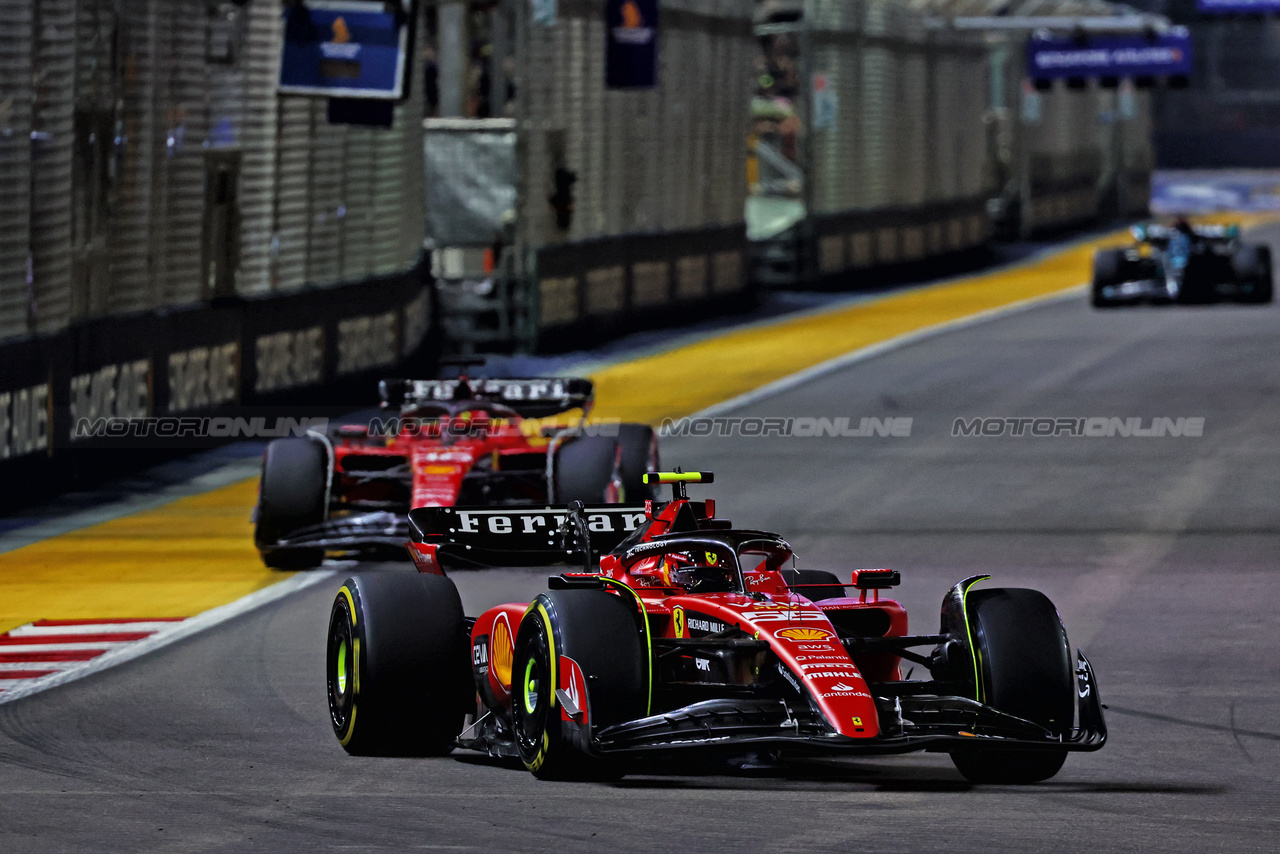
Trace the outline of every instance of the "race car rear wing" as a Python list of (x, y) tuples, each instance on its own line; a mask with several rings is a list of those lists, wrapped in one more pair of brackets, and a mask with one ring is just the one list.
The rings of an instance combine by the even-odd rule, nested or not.
[(378, 385), (384, 407), (400, 409), (431, 404), (451, 404), (469, 400), (488, 400), (508, 407), (524, 417), (548, 417), (576, 409), (589, 409), (594, 399), (594, 387), (589, 379), (568, 377), (538, 378), (463, 378), (434, 380), (384, 379)]
[(583, 565), (600, 554), (611, 551), (646, 522), (645, 505), (606, 504), (602, 505), (579, 505), (576, 515), (570, 507), (552, 505), (512, 507), (427, 507), (410, 510), (409, 521), (412, 541), (409, 545), (410, 555), (421, 571), (438, 573), (444, 568), (508, 567), (565, 564)]

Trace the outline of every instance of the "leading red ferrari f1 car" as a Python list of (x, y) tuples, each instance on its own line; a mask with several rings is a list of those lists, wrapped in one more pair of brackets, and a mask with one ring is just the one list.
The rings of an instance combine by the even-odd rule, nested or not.
[[(584, 378), (473, 378), (464, 374), (453, 380), (384, 380), (380, 385), (384, 417), (368, 424), (340, 426), (330, 433), (275, 440), (266, 447), (255, 519), (255, 542), (266, 565), (282, 569), (316, 566), (329, 550), (352, 556), (379, 554), (402, 557), (409, 530), (406, 514), (411, 507), (527, 504), (579, 500), (591, 503), (641, 500), (652, 495), (641, 476), (659, 463), (657, 436), (648, 424), (598, 423), (594, 433), (565, 427), (560, 417), (576, 412), (585, 423), (593, 402), (593, 384)], [(453, 360), (465, 368), (483, 360)], [(555, 418), (559, 426), (542, 426), (546, 418)]]
[[(420, 508), (409, 514), (415, 537), (409, 547), (420, 573), (369, 573), (346, 579), (332, 606), (327, 649), (328, 700), (334, 730), (345, 750), (355, 754), (443, 754), (458, 746), (518, 760), (539, 778), (601, 778), (625, 773), (644, 757), (697, 753), (755, 757), (792, 754), (859, 755), (924, 751), (947, 752), (971, 782), (1031, 783), (1055, 775), (1069, 752), (1100, 749), (1107, 736), (1093, 671), (1082, 652), (1072, 656), (1059, 615), (1045, 595), (1030, 589), (976, 587), (987, 575), (965, 579), (945, 593), (938, 632), (912, 636), (903, 606), (879, 593), (899, 583), (898, 572), (886, 569), (854, 569), (847, 585), (828, 572), (794, 569), (789, 543), (774, 533), (736, 528), (716, 516), (714, 502), (688, 500), (684, 484), (711, 481), (710, 473), (647, 473), (649, 482), (673, 483), (674, 500), (662, 505), (513, 508)], [(507, 565), (581, 561), (581, 570), (556, 575), (532, 603), (504, 604), (468, 619), (444, 568), (459, 560)], [(924, 680), (903, 679), (903, 661), (931, 674)]]

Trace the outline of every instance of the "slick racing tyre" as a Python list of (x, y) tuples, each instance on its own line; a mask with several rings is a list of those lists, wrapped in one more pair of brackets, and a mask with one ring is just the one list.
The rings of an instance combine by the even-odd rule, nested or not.
[(1234, 272), (1241, 289), (1239, 298), (1241, 302), (1263, 304), (1273, 301), (1273, 270), (1270, 246), (1258, 244), (1241, 246), (1232, 259)]
[(613, 438), (601, 436), (582, 436), (561, 442), (554, 448), (552, 461), (553, 499), (556, 504), (568, 504), (577, 499), (585, 504), (617, 503), (623, 500), (624, 491), (622, 471), (621, 448)]
[(843, 586), (838, 587), (826, 586), (842, 584), (834, 573), (821, 570), (789, 569), (783, 569), (782, 573), (789, 588), (793, 591), (813, 601), (845, 597), (845, 591)]
[[(646, 645), (637, 624), (634, 604), (619, 596), (601, 590), (567, 590), (540, 594), (532, 603), (517, 632), (512, 675), (513, 719), (519, 756), (525, 767), (540, 779), (604, 779), (620, 776), (623, 768), (591, 753), (591, 735), (605, 727), (644, 716), (648, 711), (649, 659)], [(560, 693), (577, 709), (567, 707)]]
[(475, 696), (470, 677), (470, 652), (466, 621), (456, 586), (443, 576), (391, 571), (356, 575), (345, 580), (332, 605), (326, 656), (326, 685), (333, 729), (344, 749), (352, 755), (443, 755), (451, 751)]
[(658, 439), (652, 427), (642, 424), (623, 423), (620, 428), (617, 440), (621, 450), (621, 473), (625, 500), (634, 503), (657, 497), (657, 487), (648, 485), (643, 482), (644, 473), (658, 470), (660, 466)]
[[(1075, 682), (1067, 636), (1053, 603), (1039, 591), (1017, 588), (998, 588), (971, 592), (967, 600), (967, 611), (973, 643), (979, 660), (979, 700), (1001, 711), (1040, 724), (1056, 735), (1067, 736), (1072, 729), (1075, 704)], [(973, 783), (1036, 783), (1054, 776), (1063, 765), (1067, 751), (1048, 749), (970, 749), (951, 751), (951, 759), (964, 777)]]
[(275, 549), (274, 544), (294, 531), (323, 521), (325, 517), (329, 470), (328, 454), (322, 443), (299, 437), (274, 440), (269, 443), (265, 451), (255, 526), (255, 542), (266, 565), (273, 568), (298, 569), (318, 566), (324, 558), (324, 550), (319, 548)]
[(1102, 249), (1095, 252), (1093, 260), (1093, 277), (1091, 289), (1091, 302), (1094, 307), (1112, 307), (1117, 303), (1104, 295), (1104, 288), (1113, 287), (1123, 283), (1124, 260), (1124, 250), (1110, 249)]

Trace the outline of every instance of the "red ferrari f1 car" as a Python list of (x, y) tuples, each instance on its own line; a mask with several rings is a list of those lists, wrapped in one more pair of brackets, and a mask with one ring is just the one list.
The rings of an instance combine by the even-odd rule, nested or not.
[(648, 424), (598, 423), (591, 434), (577, 426), (544, 427), (536, 420), (576, 414), (584, 424), (594, 401), (592, 381), (579, 378), (470, 378), (464, 374), (453, 380), (385, 380), (380, 383), (383, 417), (367, 424), (341, 426), (334, 431), (272, 441), (266, 448), (255, 520), (255, 543), (268, 567), (298, 568), (318, 565), (328, 550), (354, 555), (401, 556), (410, 531), (406, 515), (411, 507), (530, 504), (556, 502), (614, 503), (627, 498), (640, 501), (652, 495), (642, 475), (658, 465), (658, 438)]
[[(518, 760), (539, 778), (601, 778), (626, 773), (641, 758), (702, 751), (732, 757), (796, 754), (887, 754), (914, 751), (948, 752), (962, 775), (974, 782), (1031, 783), (1057, 774), (1068, 752), (1102, 748), (1107, 735), (1093, 672), (1082, 652), (1073, 657), (1053, 603), (1034, 589), (976, 588), (987, 576), (968, 577), (945, 593), (938, 632), (911, 636), (903, 607), (879, 592), (900, 583), (897, 571), (856, 569), (847, 584), (828, 572), (794, 569), (790, 545), (775, 533), (738, 529), (715, 515), (714, 501), (689, 501), (684, 484), (712, 482), (709, 473), (647, 473), (647, 481), (673, 484), (673, 500), (664, 504), (522, 508), (419, 508), (409, 514), (415, 540), (408, 545), (420, 573), (368, 573), (346, 579), (332, 606), (327, 645), (327, 688), (333, 728), (343, 747), (352, 754), (445, 754), (457, 746)], [(557, 575), (533, 602), (499, 605), (474, 618), (466, 617), (445, 566), (529, 564), (580, 561), (582, 569)], [(929, 680), (903, 679), (904, 660), (928, 671)]]

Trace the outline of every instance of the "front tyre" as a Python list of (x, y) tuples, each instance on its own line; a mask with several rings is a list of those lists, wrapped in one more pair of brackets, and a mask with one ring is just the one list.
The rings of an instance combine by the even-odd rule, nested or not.
[(465, 617), (456, 587), (445, 577), (405, 572), (383, 572), (355, 575), (344, 582), (333, 602), (327, 640), (326, 685), (332, 725), (342, 747), (352, 755), (442, 755), (451, 751), (474, 693), (470, 683), (469, 646)]
[[(1017, 588), (999, 588), (972, 592), (965, 603), (973, 644), (980, 663), (978, 692), (980, 701), (1003, 712), (1037, 723), (1055, 735), (1065, 737), (1072, 730), (1075, 705), (1075, 680), (1066, 633), (1053, 603), (1039, 591)], [(1066, 750), (1042, 749), (977, 749), (953, 750), (950, 755), (959, 772), (973, 783), (1028, 784), (1051, 778), (1060, 770), (1066, 758)]]
[(1115, 306), (1116, 302), (1106, 295), (1105, 289), (1112, 288), (1122, 283), (1125, 258), (1124, 249), (1101, 249), (1096, 251), (1093, 260), (1093, 274), (1091, 288), (1091, 304), (1098, 308)]
[[(517, 633), (512, 674), (513, 716), (518, 753), (524, 766), (540, 779), (604, 779), (618, 776), (623, 769), (591, 752), (592, 733), (608, 726), (643, 716), (648, 710), (648, 656), (637, 623), (634, 605), (617, 595), (597, 590), (555, 591), (539, 595), (526, 614)], [(577, 719), (556, 693), (559, 688), (576, 707)]]

